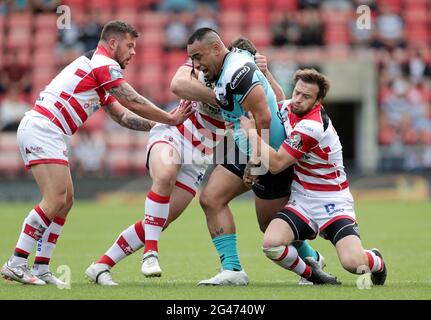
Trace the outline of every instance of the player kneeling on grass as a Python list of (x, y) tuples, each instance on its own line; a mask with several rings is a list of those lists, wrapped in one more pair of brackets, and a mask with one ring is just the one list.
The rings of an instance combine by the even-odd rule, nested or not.
[[(267, 257), (279, 265), (313, 281), (313, 265), (299, 257), (296, 248), (291, 244), (295, 241), (315, 238), (318, 234), (331, 241), (335, 247), (342, 266), (351, 273), (363, 273), (364, 269), (370, 271), (372, 283), (376, 285), (383, 285), (386, 279), (386, 266), (378, 249), (364, 250), (361, 243), (353, 205), (353, 198), (350, 192), (343, 164), (341, 143), (337, 134), (321, 103), (329, 89), (330, 83), (326, 77), (315, 70), (308, 69), (296, 71), (294, 78), (295, 85), (292, 99), (284, 101), (281, 109), (287, 138), (277, 152), (258, 136), (253, 118), (241, 117), (241, 126), (246, 132), (253, 147), (254, 159), (257, 166), (261, 161), (274, 175), (294, 164), (294, 175), (291, 195), (288, 203), (271, 222), (265, 232), (263, 242), (263, 251)], [(250, 175), (244, 177), (245, 183), (252, 183), (257, 178)]]

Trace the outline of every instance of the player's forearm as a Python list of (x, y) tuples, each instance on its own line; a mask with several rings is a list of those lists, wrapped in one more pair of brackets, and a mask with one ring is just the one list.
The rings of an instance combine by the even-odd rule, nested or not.
[(285, 165), (282, 156), (275, 150), (264, 141), (258, 134), (257, 130), (250, 130), (249, 135), (249, 140), (251, 143), (253, 152), (251, 156), (252, 162), (257, 163), (260, 159), (260, 162), (264, 164), (272, 174), (276, 174), (280, 172), (285, 169)]
[(153, 127), (155, 123), (146, 119), (142, 118), (123, 107), (117, 101), (108, 105), (104, 106), (105, 111), (111, 118), (113, 120), (122, 126), (132, 130), (143, 131), (149, 131)]
[(175, 125), (175, 120), (173, 116), (159, 108), (144, 97), (138, 94), (128, 83), (123, 83), (118, 86), (112, 88), (107, 91), (113, 96), (125, 107), (129, 110), (138, 115), (144, 118), (158, 122), (164, 123), (170, 125)]
[(132, 130), (141, 131), (150, 131), (152, 127), (153, 127), (155, 123), (153, 122), (138, 116), (129, 111), (124, 114), (121, 118), (119, 124), (124, 127)]
[(204, 85), (196, 79), (188, 76), (188, 78), (182, 77), (174, 78), (171, 83), (170, 87), (172, 92), (179, 97), (186, 100), (195, 101), (199, 101), (215, 106), (217, 105), (216, 97), (212, 89)]

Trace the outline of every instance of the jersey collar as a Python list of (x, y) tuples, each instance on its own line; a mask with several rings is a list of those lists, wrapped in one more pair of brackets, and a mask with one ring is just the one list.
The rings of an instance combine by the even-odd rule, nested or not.
[(100, 45), (98, 45), (96, 50), (95, 54), (100, 54), (105, 56), (109, 58), (111, 58), (111, 57), (107, 50), (104, 46)]

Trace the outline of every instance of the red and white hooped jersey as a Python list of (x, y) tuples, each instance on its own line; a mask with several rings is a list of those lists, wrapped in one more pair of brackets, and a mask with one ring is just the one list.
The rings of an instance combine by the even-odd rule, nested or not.
[(348, 181), (344, 169), (342, 153), (342, 147), (337, 133), (333, 126), (331, 121), (323, 107), (319, 103), (306, 115), (299, 117), (291, 111), (291, 100), (282, 101), (281, 109), (281, 113), (283, 117), (287, 137), (282, 146), (288, 153), (298, 160), (294, 167), (294, 176), (292, 184), (292, 191), (297, 191), (310, 196), (317, 197), (332, 197), (336, 195), (342, 196), (351, 194), (348, 187)]
[[(196, 110), (192, 115), (181, 124), (176, 126), (181, 135), (192, 144), (194, 148), (200, 150), (205, 155), (212, 155), (216, 144), (223, 138), (224, 134), (221, 133), (225, 128), (224, 120), (221, 114), (221, 109), (217, 106), (213, 106), (193, 100), (192, 105)], [(203, 75), (200, 71), (198, 77), (199, 81), (200, 81), (208, 86), (212, 87), (210, 83), (205, 82)], [(193, 67), (190, 60), (184, 64), (184, 66)]]
[(73, 135), (82, 124), (96, 111), (102, 106), (115, 102), (115, 98), (110, 95), (105, 91), (125, 81), (123, 75), (120, 65), (116, 61), (111, 58), (106, 50), (103, 46), (98, 46), (96, 50), (91, 51), (76, 59), (63, 69), (46, 87), (40, 94), (33, 109), (27, 113), (35, 115), (41, 114), (49, 119), (62, 130), (63, 134)]

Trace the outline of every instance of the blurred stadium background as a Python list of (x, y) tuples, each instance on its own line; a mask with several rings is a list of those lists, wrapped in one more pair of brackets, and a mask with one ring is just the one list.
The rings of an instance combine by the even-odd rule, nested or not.
[[(431, 142), (431, 3), (427, 0), (243, 0), (71, 0), (67, 1), (43, 0), (0, 1), (0, 204), (0, 213), (17, 210), (9, 248), (24, 214), (21, 203), (32, 205), (41, 198), (34, 181), (24, 168), (16, 142), (16, 129), (24, 113), (31, 108), (37, 95), (60, 69), (82, 53), (95, 47), (103, 24), (111, 19), (122, 19), (136, 26), (141, 33), (137, 41), (137, 54), (125, 72), (125, 77), (139, 92), (168, 111), (179, 101), (168, 89), (175, 70), (187, 59), (185, 48), (188, 35), (198, 27), (209, 26), (218, 30), (226, 44), (240, 35), (250, 38), (268, 58), (271, 70), (288, 95), (291, 91), (291, 76), (298, 67), (313, 67), (328, 75), (332, 81), (332, 88), (324, 104), (334, 123), (343, 144), (345, 162), (355, 198), (358, 202), (404, 200), (425, 202), (417, 218), (430, 223)], [(146, 135), (124, 129), (108, 119), (104, 112), (98, 111), (73, 138), (70, 158), (77, 202), (86, 199), (113, 199), (142, 206), (149, 184), (145, 161)], [(371, 28), (359, 29), (356, 23), (361, 14), (356, 10), (361, 4), (371, 8)], [(71, 14), (71, 28), (59, 30), (56, 24), (64, 12), (56, 13), (59, 5), (67, 5)], [(103, 244), (105, 249), (115, 235), (110, 233)], [(384, 238), (376, 226), (377, 240)], [(385, 205), (375, 207), (384, 212)], [(2, 251), (2, 259), (9, 253)]]
[[(12, 186), (22, 186), (29, 178), (23, 167), (17, 148), (15, 130), (24, 112), (31, 108), (37, 95), (60, 69), (82, 53), (95, 47), (103, 24), (110, 19), (123, 19), (137, 26), (142, 35), (138, 39), (137, 54), (126, 71), (126, 78), (141, 93), (163, 108), (172, 108), (179, 101), (169, 90), (170, 81), (175, 71), (186, 59), (185, 43), (189, 34), (198, 27), (209, 26), (217, 29), (226, 43), (241, 35), (248, 36), (269, 59), (271, 70), (287, 92), (291, 91), (291, 76), (298, 67), (313, 66), (326, 74), (332, 79), (332, 88), (325, 103), (342, 140), (348, 172), (353, 179), (360, 178), (358, 188), (364, 191), (377, 188), (384, 194), (372, 192), (369, 196), (388, 197), (404, 192), (403, 197), (428, 197), (427, 183), (430, 179), (431, 159), (431, 25), (431, 4), (426, 0), (221, 0), (217, 1), (199, 0), (72, 0), (68, 1), (42, 0), (0, 1), (0, 177), (0, 201), (34, 199), (39, 196), (24, 188), (18, 194)], [(92, 178), (95, 184), (103, 177), (102, 187), (117, 189), (132, 178), (148, 176), (145, 166), (146, 134), (129, 131), (108, 120), (104, 112), (97, 112), (73, 139), (71, 157), (71, 167), (78, 184), (81, 177)], [(356, 9), (361, 5), (367, 5), (371, 10), (371, 29), (358, 29), (357, 22), (360, 15)], [(58, 30), (57, 23), (65, 12), (57, 9), (61, 4), (70, 7), (71, 28)], [(101, 189), (76, 187), (77, 196), (93, 197), (88, 191)], [(105, 183), (108, 178), (113, 183)]]

